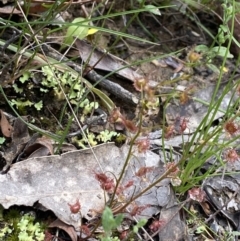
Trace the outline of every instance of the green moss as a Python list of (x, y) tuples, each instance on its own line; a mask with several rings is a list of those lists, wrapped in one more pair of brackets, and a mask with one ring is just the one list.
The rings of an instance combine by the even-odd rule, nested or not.
[(112, 141), (113, 137), (115, 137), (119, 135), (117, 132), (107, 130), (101, 131), (98, 135), (94, 135), (96, 134), (89, 132), (87, 129), (86, 134), (86, 138), (79, 139), (76, 137), (72, 138), (72, 142), (76, 144), (80, 147), (84, 149), (87, 147), (85, 146), (89, 144), (88, 143), (92, 146), (97, 146), (95, 145), (100, 144), (98, 142), (106, 143), (110, 141)]
[(29, 214), (27, 214), (21, 215), (19, 211), (15, 209), (12, 209), (8, 211), (6, 215), (3, 215), (3, 219), (1, 223), (4, 227), (0, 228), (0, 236), (1, 240), (10, 241), (43, 241), (45, 237), (44, 232), (44, 226), (37, 222), (35, 222), (35, 218)]

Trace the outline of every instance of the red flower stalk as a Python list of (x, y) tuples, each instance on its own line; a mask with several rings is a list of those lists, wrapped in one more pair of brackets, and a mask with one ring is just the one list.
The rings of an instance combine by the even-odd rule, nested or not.
[(188, 126), (187, 125), (189, 121), (189, 119), (185, 117), (181, 116), (182, 117), (178, 116), (175, 120), (174, 124), (174, 128), (173, 132), (176, 133), (180, 134), (184, 133), (184, 132), (187, 128)]
[(184, 117), (185, 118), (181, 118), (180, 121), (180, 130), (182, 134), (186, 129), (187, 127), (187, 122), (189, 122), (189, 120)]
[(128, 183), (126, 183), (123, 187), (122, 185), (118, 186), (116, 193), (118, 195), (123, 194), (124, 191), (128, 188), (132, 186), (133, 186), (134, 182), (135, 181), (132, 180), (128, 181)]
[(144, 89), (146, 95), (145, 98), (149, 101), (156, 102), (155, 89), (154, 89), (148, 85), (146, 85)]
[(81, 232), (88, 236), (92, 235), (91, 234), (91, 232), (88, 226), (86, 225), (81, 225), (80, 229), (81, 227)]
[(127, 240), (129, 233), (129, 231), (127, 230), (123, 231), (122, 231), (119, 237), (121, 241), (122, 240)]
[(124, 123), (126, 128), (132, 133), (136, 133), (138, 129), (136, 125), (131, 121), (129, 120), (125, 120)]

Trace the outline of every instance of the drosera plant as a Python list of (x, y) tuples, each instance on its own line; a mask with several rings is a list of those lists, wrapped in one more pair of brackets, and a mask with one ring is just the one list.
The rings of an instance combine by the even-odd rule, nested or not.
[[(219, 45), (214, 47), (198, 46), (188, 54), (189, 63), (195, 64), (199, 63), (202, 57), (199, 53), (195, 52), (195, 50), (200, 51), (202, 50), (202, 55), (206, 54), (210, 64), (213, 59), (217, 56), (221, 56), (222, 62), (221, 67), (207, 66), (210, 67), (219, 74), (218, 80), (210, 103), (205, 103), (208, 107), (208, 112), (193, 135), (189, 139), (188, 143), (183, 143), (183, 157), (179, 164), (180, 169), (179, 176), (182, 184), (174, 189), (180, 193), (184, 193), (191, 188), (201, 183), (201, 181), (208, 177), (219, 167), (224, 165), (224, 163), (237, 160), (238, 156), (235, 149), (232, 149), (233, 144), (239, 136), (238, 109), (239, 102), (234, 100), (234, 96), (239, 95), (237, 87), (239, 80), (235, 83), (232, 82), (233, 75), (225, 85), (220, 96), (216, 98), (222, 79), (222, 77), (226, 70), (225, 65), (227, 59), (234, 57), (230, 53), (230, 44), (233, 40), (233, 28), (229, 28), (228, 23), (234, 20), (236, 12), (234, 10), (236, 6), (233, 6), (231, 1), (224, 1), (223, 7), (224, 13), (223, 22), (220, 26), (218, 35), (215, 42)], [(217, 113), (220, 109), (220, 104), (225, 97), (230, 99), (227, 107), (225, 111), (223, 111), (223, 118), (219, 119), (219, 123), (216, 127), (211, 125)], [(163, 143), (165, 138), (169, 139), (179, 132), (175, 130), (175, 126), (173, 125), (167, 127), (164, 133)], [(202, 173), (201, 169), (206, 162), (213, 157), (217, 158), (216, 165), (209, 168), (206, 172)], [(183, 131), (188, 126), (188, 122), (186, 118), (182, 117), (183, 121), (179, 120), (179, 129)], [(228, 46), (224, 47), (221, 45), (228, 41)], [(224, 153), (225, 159), (224, 161), (220, 153)], [(201, 101), (194, 97), (194, 101)], [(226, 96), (232, 93), (231, 97)], [(184, 105), (186, 103), (179, 103)], [(223, 137), (225, 132), (225, 138)]]
[[(184, 150), (184, 154), (182, 160), (178, 163), (174, 163), (171, 165), (166, 165), (166, 172), (157, 180), (146, 189), (131, 199), (130, 202), (125, 205), (122, 210), (140, 195), (142, 195), (161, 180), (169, 176), (179, 175), (182, 184), (180, 186), (176, 191), (183, 193), (200, 182), (210, 174), (208, 173), (204, 176), (198, 172), (203, 164), (213, 153), (213, 149), (206, 149), (207, 154), (203, 157), (201, 151), (206, 145), (210, 139), (215, 145), (218, 140), (213, 138), (218, 134), (218, 130), (210, 133), (207, 123), (204, 120), (197, 131), (206, 130), (198, 138), (195, 134), (190, 143), (193, 147), (196, 142), (198, 146), (194, 149), (190, 149)], [(125, 162), (123, 170), (117, 183), (114, 187), (116, 189), (115, 194), (113, 191), (113, 196), (112, 203), (110, 200), (110, 206), (113, 202), (114, 196), (117, 192), (122, 177), (126, 169), (131, 156), (133, 143), (138, 143), (140, 151), (145, 152), (150, 147), (147, 138), (146, 138), (144, 143), (137, 141), (137, 137), (141, 135), (141, 123), (142, 117), (149, 106), (154, 106), (155, 108), (158, 104), (154, 94), (144, 79), (135, 80), (135, 85), (142, 94), (142, 98), (138, 123), (128, 120), (118, 111), (115, 108), (111, 116), (113, 124), (120, 124), (126, 128), (130, 132), (134, 135), (130, 147), (129, 154)], [(119, 216), (114, 217), (114, 214), (110, 215), (109, 210), (105, 212), (109, 215), (111, 223), (112, 221), (111, 229), (105, 225), (103, 221), (103, 228), (104, 226), (106, 235), (101, 238), (107, 238), (107, 240), (113, 240), (117, 237), (112, 237), (112, 231), (118, 227), (121, 224), (122, 220)], [(75, 85), (69, 86), (66, 83), (62, 82), (63, 89), (69, 99), (71, 104), (79, 104), (74, 102), (74, 98), (78, 98), (81, 99), (76, 92), (81, 92)], [(54, 89), (56, 96), (61, 99), (63, 95), (62, 90), (58, 90), (59, 82), (54, 83), (54, 78), (48, 76), (52, 74), (46, 74), (45, 81), (46, 81), (46, 85), (43, 91), (46, 91), (50, 84), (54, 85), (50, 87)], [(52, 76), (58, 76), (58, 79), (66, 81), (65, 73), (60, 73), (53, 71)], [(86, 103), (87, 108), (85, 113), (94, 108), (90, 103)], [(93, 136), (89, 133), (90, 139), (95, 145), (96, 141)], [(104, 133), (104, 140), (108, 140), (110, 133)], [(181, 168), (178, 174), (176, 172), (178, 164)], [(103, 212), (102, 219), (104, 221), (105, 216)], [(157, 223), (153, 225), (153, 230), (157, 225)], [(77, 77), (74, 82), (77, 86)], [(200, 157), (203, 162), (198, 162)], [(215, 106), (211, 106), (212, 110), (214, 110)], [(83, 104), (79, 108), (84, 108)], [(152, 105), (148, 105), (148, 103), (153, 103)], [(185, 128), (185, 124), (181, 128)], [(48, 72), (48, 69), (43, 70)], [(47, 64), (46, 67), (50, 68)], [(109, 179), (107, 184), (110, 183)], [(192, 153), (189, 154), (190, 150)], [(220, 145), (218, 150), (220, 150)], [(169, 138), (171, 138), (170, 134)]]
[[(237, 110), (238, 102), (237, 82), (233, 87), (231, 82), (229, 82), (222, 91), (221, 96), (216, 101), (208, 104), (209, 108), (205, 117), (195, 132), (189, 140), (188, 144), (183, 149), (183, 154), (186, 158), (187, 162), (184, 162), (180, 165), (181, 173), (180, 177), (183, 182), (180, 188), (178, 191), (185, 191), (207, 177), (219, 167), (224, 165), (224, 163), (221, 153), (225, 153), (225, 156), (228, 156), (228, 162), (232, 159), (237, 160), (234, 150), (237, 138), (239, 138), (239, 123), (238, 118), (239, 114)], [(227, 109), (223, 113), (223, 118), (219, 118), (219, 124), (215, 126), (212, 126), (212, 122), (222, 101), (232, 90), (232, 94)], [(201, 168), (209, 158), (214, 158), (216, 158), (216, 165), (208, 169), (205, 173), (201, 173)], [(186, 189), (179, 190), (185, 186)], [(226, 150), (232, 150), (230, 151), (226, 152)], [(215, 100), (214, 96), (212, 100)]]
[[(224, 97), (228, 94), (230, 90), (234, 90), (231, 82), (229, 82), (223, 90), (221, 96), (216, 99), (216, 94), (219, 88), (224, 69), (220, 67), (219, 72), (219, 78), (212, 99), (208, 105), (209, 108), (205, 118), (202, 121), (194, 134), (189, 139), (189, 143), (183, 149), (183, 155), (179, 162), (174, 162), (166, 165), (166, 172), (155, 182), (146, 189), (132, 198), (131, 202), (144, 193), (161, 180), (167, 177), (178, 178), (179, 182), (174, 189), (179, 194), (183, 194), (195, 187), (201, 184), (203, 180), (211, 176), (219, 167), (224, 165), (224, 161), (221, 161), (220, 155), (224, 150), (225, 162), (235, 161), (239, 159), (239, 156), (234, 149), (228, 149), (239, 136), (239, 125), (230, 118), (237, 119), (239, 114), (233, 99), (231, 96), (227, 109), (224, 113), (225, 117), (230, 116), (229, 120), (224, 119), (220, 119), (219, 125), (215, 126), (211, 125)], [(112, 122), (116, 124), (120, 123), (127, 128), (126, 121), (119, 109), (115, 109), (111, 116)], [(139, 135), (141, 135), (141, 116), (144, 112), (144, 106), (141, 110), (138, 124), (131, 123), (135, 126), (135, 134), (132, 140), (136, 140)], [(203, 174), (201, 169), (208, 160), (215, 156), (218, 164), (213, 166)], [(179, 134), (183, 133), (188, 124), (188, 120), (184, 118), (179, 121), (180, 129)], [(145, 81), (139, 80), (135, 85), (140, 92), (146, 91), (145, 85)], [(130, 146), (129, 155), (126, 160), (122, 173), (124, 173), (129, 160), (128, 158), (132, 155), (132, 143), (140, 143), (133, 141)], [(222, 66), (224, 66), (228, 57), (229, 45), (224, 53)], [(230, 138), (222, 139), (224, 127), (226, 131), (231, 133)], [(121, 179), (121, 175), (114, 188), (117, 190)], [(130, 203), (129, 201), (119, 210), (124, 210)], [(142, 149), (147, 150), (147, 141), (140, 150)], [(168, 137), (169, 138), (173, 137), (175, 133), (172, 132)], [(235, 84), (235, 95), (237, 92), (237, 84)], [(118, 192), (116, 191), (113, 194), (113, 196)], [(201, 226), (200, 224), (199, 231), (201, 231)], [(145, 103), (141, 100), (141, 104)], [(207, 231), (206, 226), (204, 231)]]

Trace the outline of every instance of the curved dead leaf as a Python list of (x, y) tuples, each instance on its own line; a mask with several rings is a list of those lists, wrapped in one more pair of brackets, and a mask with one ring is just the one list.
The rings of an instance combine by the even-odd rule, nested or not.
[(11, 137), (12, 131), (13, 131), (13, 127), (10, 125), (7, 119), (2, 110), (0, 110), (1, 115), (1, 119), (0, 123), (1, 129), (2, 132), (5, 137)]
[(24, 150), (24, 154), (29, 158), (46, 156), (51, 155), (53, 155), (53, 147), (51, 139), (48, 138), (44, 136), (42, 137), (37, 138), (37, 136), (33, 136), (31, 141), (28, 144)]
[(47, 227), (52, 228), (58, 228), (63, 230), (68, 234), (72, 241), (76, 241), (78, 240), (76, 231), (75, 231), (74, 227), (65, 223), (58, 219), (55, 220), (55, 221), (48, 225), (50, 226)]

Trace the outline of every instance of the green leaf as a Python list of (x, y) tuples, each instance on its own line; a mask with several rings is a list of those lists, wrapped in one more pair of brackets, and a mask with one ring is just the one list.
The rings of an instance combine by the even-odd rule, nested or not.
[(104, 93), (100, 90), (96, 88), (92, 88), (91, 90), (92, 90), (94, 94), (95, 94), (101, 99), (102, 103), (106, 109), (110, 112), (115, 108), (115, 105), (111, 99)]
[(220, 74), (220, 70), (219, 69), (216, 65), (212, 64), (207, 64), (207, 67), (213, 71), (214, 72), (218, 74)]
[(20, 230), (23, 231), (27, 230), (27, 227), (29, 223), (29, 220), (24, 216), (23, 216), (19, 223), (17, 225)]
[(34, 104), (34, 106), (38, 111), (42, 109), (43, 105), (42, 100), (38, 102), (39, 103)]
[(40, 91), (45, 93), (49, 92), (49, 90), (41, 88), (40, 87)]
[(79, 106), (82, 108), (85, 106), (89, 104), (89, 100), (88, 99), (84, 99), (80, 104)]
[(3, 144), (4, 143), (6, 139), (4, 137), (0, 137), (0, 144)]
[(146, 5), (143, 7), (147, 10), (149, 10), (147, 11), (156, 15), (161, 16), (161, 12), (160, 11), (156, 6), (152, 5)]
[(31, 75), (29, 71), (25, 71), (27, 72), (24, 72), (22, 77), (19, 78), (19, 81), (22, 83), (24, 83), (29, 80), (30, 76)]
[(34, 241), (34, 239), (28, 235), (29, 234), (25, 231), (21, 232), (20, 232), (18, 236), (19, 240), (20, 241)]
[(117, 136), (118, 134), (117, 132), (113, 131), (110, 132), (109, 130), (103, 130), (105, 131), (101, 131), (99, 135), (97, 135), (96, 139), (105, 143), (108, 141), (111, 141), (112, 137)]
[(83, 113), (85, 115), (86, 115), (92, 112), (93, 109), (97, 109), (99, 106), (98, 102), (90, 102), (92, 103), (88, 103), (88, 104), (84, 106)]
[(206, 231), (206, 227), (202, 225), (202, 226), (197, 227), (196, 233), (199, 234), (204, 233), (202, 232)]
[[(233, 58), (234, 56), (229, 52), (228, 48), (221, 46), (220, 47), (216, 46), (218, 47), (214, 47), (213, 46), (212, 51), (215, 52), (218, 56), (225, 57), (225, 54), (227, 58)], [(227, 52), (227, 56), (226, 54)]]
[(140, 219), (136, 225), (134, 225), (133, 230), (134, 233), (138, 233), (139, 228), (143, 227), (147, 222), (147, 219), (141, 219), (141, 221)]
[(240, 236), (240, 232), (236, 231), (232, 231), (231, 234), (233, 236)]
[(105, 232), (110, 233), (113, 228), (115, 228), (115, 222), (112, 211), (110, 211), (112, 210), (108, 207), (107, 206), (103, 212), (102, 217), (102, 222), (103, 228)]
[(209, 51), (209, 48), (205, 45), (199, 45), (195, 47), (195, 51), (205, 53)]
[(140, 228), (144, 226), (147, 222), (147, 219), (143, 219), (145, 218), (141, 219), (140, 219), (136, 225), (139, 229)]
[(90, 142), (88, 143), (92, 146), (96, 146), (98, 144), (96, 140), (95, 142), (95, 135), (92, 133), (88, 133), (87, 135), (88, 141), (88, 142), (86, 140), (87, 143)]
[(224, 25), (220, 25), (219, 27), (223, 32), (227, 33), (228, 31), (228, 27)]
[(123, 219), (123, 215), (121, 214), (118, 215), (114, 218), (113, 214), (110, 208), (108, 207), (106, 207), (103, 213), (102, 218), (102, 223), (104, 231), (108, 234), (111, 233), (112, 230), (115, 229), (122, 223)]
[(54, 77), (54, 73), (55, 69), (56, 68), (48, 66), (44, 66), (42, 67), (43, 75), (52, 78), (50, 77)]
[(18, 99), (16, 100), (12, 99), (14, 100), (11, 100), (11, 104), (14, 105), (16, 105), (17, 108), (29, 106), (32, 106), (34, 104), (32, 102), (28, 100), (26, 101), (22, 101)]
[(121, 224), (123, 220), (123, 216), (124, 218), (123, 214), (118, 214), (115, 218), (115, 228), (116, 228), (121, 225)]
[(16, 93), (22, 93), (23, 92), (23, 88), (17, 88), (19, 87), (15, 84), (12, 85)]
[(136, 226), (133, 227), (133, 232), (136, 233), (138, 233), (138, 227)]
[(35, 237), (37, 241), (43, 241), (45, 239), (45, 235), (43, 231), (39, 229), (40, 230), (36, 230), (35, 233)]
[[(76, 37), (80, 39), (84, 39), (88, 34), (89, 28), (90, 27), (86, 26), (89, 23), (85, 21), (87, 19), (83, 18), (80, 17), (75, 19), (72, 22), (72, 26), (68, 27), (65, 39), (64, 40), (64, 44), (69, 45), (71, 45), (74, 39), (74, 37)], [(81, 26), (81, 23), (85, 25), (85, 26)]]

